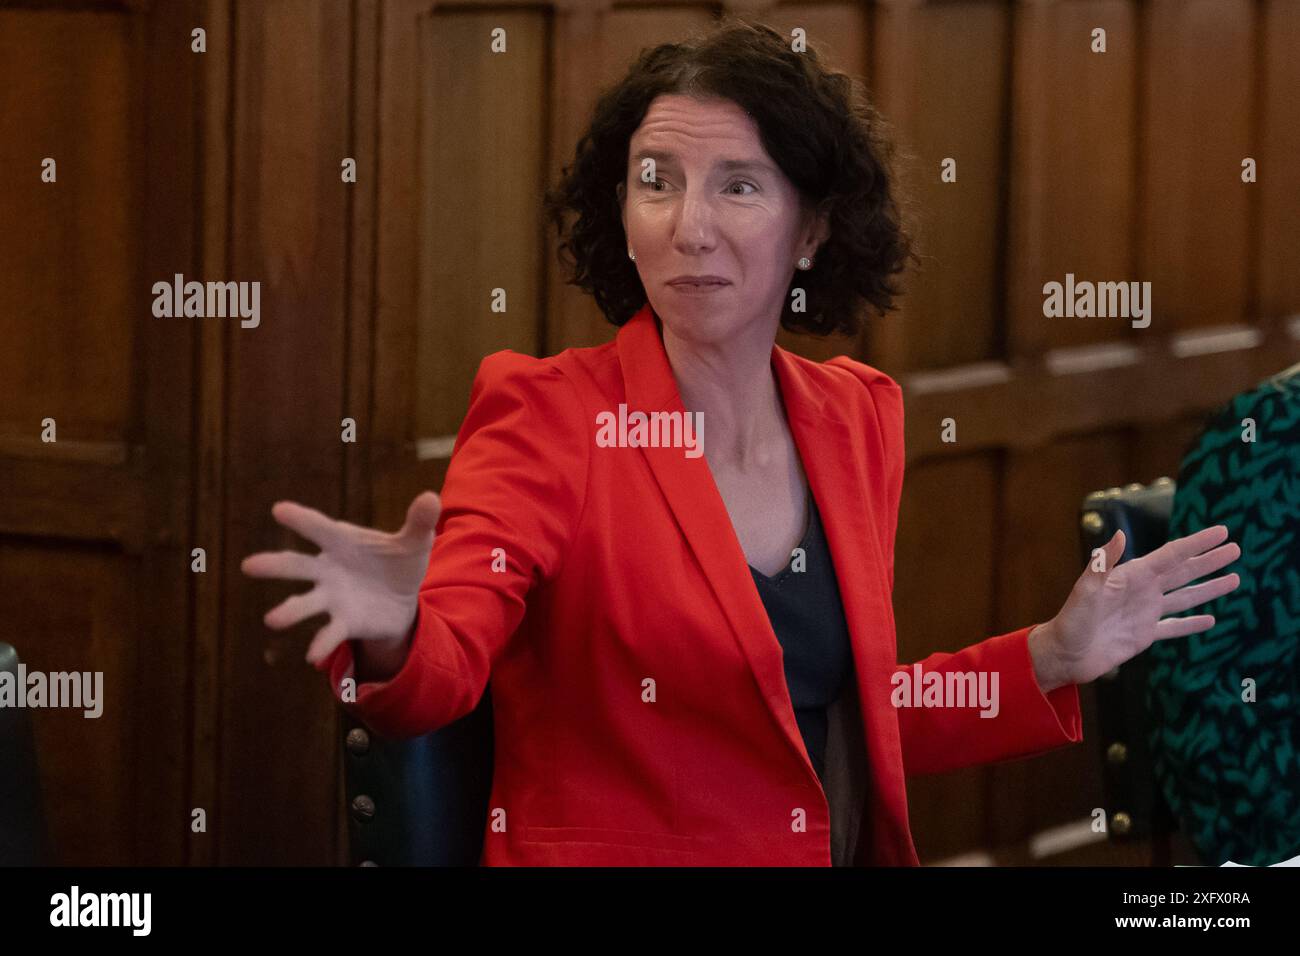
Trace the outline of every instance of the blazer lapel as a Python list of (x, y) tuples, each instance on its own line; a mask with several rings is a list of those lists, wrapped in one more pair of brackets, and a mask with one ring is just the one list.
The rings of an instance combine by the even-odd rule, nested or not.
[[(748, 564), (704, 455), (688, 459), (680, 448), (642, 447), (642, 451), (750, 666), (768, 710), (791, 746), (814, 776), (794, 715), (784, 674), (781, 650), (750, 574)], [(685, 411), (663, 344), (657, 318), (648, 304), (624, 325), (617, 338), (629, 411)]]
[[(892, 606), (867, 491), (867, 469), (860, 456), (865, 445), (790, 353), (774, 345), (772, 359), (792, 433), (823, 520), (850, 631), (856, 679), (874, 787), (903, 787), (898, 722), (888, 703), (889, 677), (895, 666), (890, 635), (893, 626)], [(817, 779), (798, 728), (783, 669), (781, 649), (748, 568), (748, 564), (705, 457), (686, 458), (681, 448), (641, 447), (642, 451), (713, 591), (752, 670), (767, 708), (813, 779)], [(647, 304), (618, 332), (617, 346), (624, 377), (628, 411), (685, 411), (652, 308)]]
[[(867, 759), (870, 769), (870, 792), (897, 799), (877, 800), (869, 816), (871, 831), (867, 836), (876, 861), (903, 862), (914, 858), (906, 812), (906, 793), (898, 719), (890, 701), (891, 677), (896, 667), (893, 608), (871, 488), (880, 486), (885, 473), (884, 462), (872, 460), (873, 447), (861, 425), (855, 429), (845, 421), (841, 408), (802, 370), (798, 358), (777, 345), (772, 356), (791, 430), (821, 514), (850, 634), (857, 692), (848, 711), (861, 720), (866, 754), (846, 755), (847, 759)], [(831, 707), (829, 718), (842, 720), (842, 700)], [(828, 751), (828, 786), (832, 785)]]

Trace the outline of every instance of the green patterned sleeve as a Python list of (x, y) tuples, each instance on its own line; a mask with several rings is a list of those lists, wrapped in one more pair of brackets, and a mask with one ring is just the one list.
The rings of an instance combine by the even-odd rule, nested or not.
[(1238, 572), (1242, 583), (1235, 591), (1187, 613), (1213, 613), (1217, 622), (1209, 632), (1158, 642), (1151, 648), (1146, 700), (1151, 722), (1150, 741), (1156, 778), (1169, 805), (1205, 864), (1269, 865), (1300, 853), (1300, 666), (1296, 655), (1300, 640), (1300, 376), (1294, 375), (1239, 395), (1217, 413), (1181, 464), (1169, 531), (1170, 540), (1221, 523), (1243, 550), (1241, 558), (1220, 573)]

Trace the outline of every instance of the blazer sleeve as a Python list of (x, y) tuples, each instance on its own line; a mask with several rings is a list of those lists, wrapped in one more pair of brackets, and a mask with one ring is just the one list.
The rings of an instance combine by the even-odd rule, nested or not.
[(413, 737), (432, 732), (470, 713), (480, 700), (493, 667), (523, 618), (527, 594), (534, 585), (551, 579), (561, 567), (585, 502), (591, 443), (576, 388), (560, 368), (529, 356), (505, 350), (484, 358), (472, 386), (469, 410), (459, 430), (441, 494), (442, 509), (419, 597), (417, 616), (406, 662), (389, 681), (357, 684), (355, 702), (342, 700), (342, 681), (355, 673), (352, 642), (347, 640), (319, 665), (340, 703), (382, 737)]
[[(990, 688), (996, 674), (997, 692), (990, 697), (997, 703), (983, 711), (977, 707), (897, 707), (905, 773), (909, 775), (943, 772), (971, 766), (1034, 756), (1083, 739), (1077, 685), (1066, 685), (1045, 694), (1036, 681), (1027, 641), (1032, 625), (978, 643), (954, 653), (935, 653), (920, 662), (920, 674), (955, 672), (987, 673)], [(907, 673), (910, 681), (915, 665), (900, 665), (896, 673)]]
[[(958, 672), (997, 674), (998, 687), (996, 716), (982, 716), (979, 707), (897, 707), (905, 773), (911, 775), (942, 772), (970, 766), (1033, 756), (1082, 739), (1082, 725), (1077, 686), (1068, 685), (1044, 694), (1035, 677), (1027, 639), (1033, 625), (987, 639), (955, 653), (934, 653), (920, 662), (920, 674)], [(883, 464), (884, 481), (880, 496), (874, 499), (891, 595), (894, 583), (894, 551), (905, 464), (904, 407), (901, 387), (887, 374), (851, 359), (841, 358), (831, 361), (854, 372), (867, 387), (874, 410), (877, 437), (874, 450)], [(913, 678), (915, 665), (899, 665), (896, 671)]]

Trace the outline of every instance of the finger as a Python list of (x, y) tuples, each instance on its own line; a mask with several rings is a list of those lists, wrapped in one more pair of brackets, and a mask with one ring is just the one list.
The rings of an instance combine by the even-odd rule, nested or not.
[(260, 552), (244, 558), (240, 566), (242, 572), (250, 577), (263, 578), (277, 578), (291, 580), (317, 580), (319, 576), (318, 557), (290, 550), (275, 552)]
[(272, 514), (277, 522), (324, 549), (330, 546), (338, 540), (338, 529), (336, 521), (318, 510), (290, 501), (279, 501), (272, 506)]
[(327, 605), (325, 590), (318, 586), (305, 593), (293, 595), (264, 615), (264, 624), (273, 629), (281, 629), (293, 626), (303, 620), (325, 610)]
[(332, 618), (328, 624), (318, 630), (307, 650), (306, 660), (314, 666), (317, 666), (330, 656), (347, 638), (346, 628), (340, 620)]
[(1106, 563), (1107, 569), (1114, 568), (1121, 560), (1126, 547), (1126, 537), (1122, 529), (1117, 529), (1115, 533), (1105, 547)]
[(1161, 592), (1167, 592), (1219, 570), (1237, 560), (1241, 555), (1241, 547), (1235, 542), (1228, 542), (1214, 549), (1186, 560), (1160, 577)]
[[(1105, 573), (1111, 570), (1119, 561), (1123, 554), (1126, 540), (1122, 530), (1117, 529), (1110, 539), (1103, 545), (1093, 550), (1088, 562), (1085, 572)], [(1097, 551), (1101, 552), (1101, 563), (1100, 570), (1097, 566)]]
[(432, 491), (426, 491), (416, 497), (408, 508), (405, 522), (397, 536), (407, 539), (422, 540), (434, 533), (441, 513), (441, 504), (440, 497)]
[(1196, 606), (1218, 598), (1235, 590), (1240, 585), (1240, 577), (1235, 573), (1218, 577), (1203, 583), (1179, 589), (1163, 596), (1161, 607), (1161, 616), (1179, 613)]
[(1215, 619), (1213, 615), (1204, 614), (1180, 618), (1168, 618), (1158, 621), (1155, 630), (1155, 640), (1161, 640), (1185, 636), (1211, 629), (1215, 624)]
[(1224, 542), (1228, 536), (1228, 528), (1224, 525), (1216, 525), (1184, 537), (1172, 540), (1145, 556), (1152, 570), (1158, 575), (1166, 574), (1186, 560), (1199, 554)]

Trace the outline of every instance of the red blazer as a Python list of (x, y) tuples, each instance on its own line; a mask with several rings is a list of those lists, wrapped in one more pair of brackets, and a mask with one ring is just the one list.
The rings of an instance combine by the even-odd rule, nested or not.
[[(917, 865), (907, 814), (904, 774), (934, 772), (1037, 754), (1082, 739), (1077, 687), (1042, 693), (1034, 678), (1025, 627), (951, 654), (935, 653), (921, 662), (922, 671), (998, 671), (1001, 711), (990, 719), (974, 708), (895, 707), (890, 703), (897, 658), (892, 605), (894, 539), (904, 467), (901, 388), (886, 374), (843, 356), (819, 364), (774, 346), (772, 357), (793, 436), (822, 515), (851, 635), (856, 680), (849, 680), (845, 751), (827, 758), (854, 786), (835, 784), (840, 806), (821, 783), (806, 753), (785, 681), (782, 653), (706, 460), (672, 447), (599, 447), (595, 439), (600, 412), (684, 410), (662, 343), (659, 320), (647, 304), (608, 344), (540, 359), (503, 350), (482, 360), (441, 494), (443, 509), (421, 592), (412, 648), (403, 669), (387, 683), (362, 683), (349, 709), (382, 736), (416, 736), (435, 730), (471, 712), (491, 676), (495, 726), (495, 766), (482, 862), (487, 865), (830, 865), (835, 839), (837, 862)], [(323, 662), (336, 695), (353, 666), (350, 641)]]

